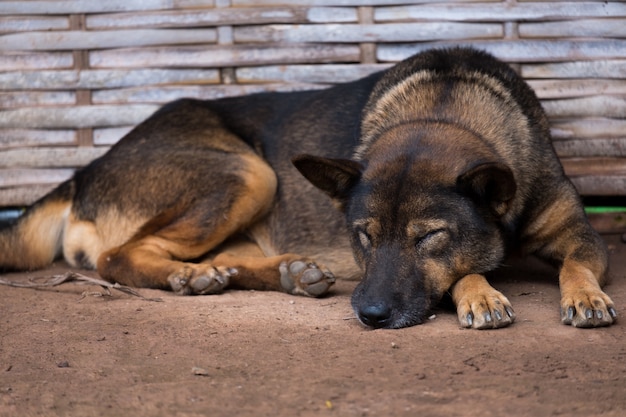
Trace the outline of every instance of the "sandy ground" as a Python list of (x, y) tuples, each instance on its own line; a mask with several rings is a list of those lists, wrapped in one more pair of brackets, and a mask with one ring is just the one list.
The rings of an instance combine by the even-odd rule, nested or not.
[[(0, 287), (0, 416), (470, 416), (626, 416), (626, 328), (623, 320), (610, 328), (583, 330), (560, 325), (558, 307), (559, 295), (554, 270), (527, 260), (516, 267), (506, 268), (495, 281), (495, 286), (509, 296), (519, 320), (509, 328), (487, 331), (459, 329), (454, 311), (441, 306), (427, 324), (400, 330), (367, 330), (355, 320), (348, 301), (355, 282), (341, 282), (324, 299), (309, 299), (274, 293), (235, 291), (216, 296), (182, 297), (165, 292), (142, 290), (144, 296), (162, 298), (162, 302), (148, 301), (117, 292), (102, 297), (100, 287), (69, 284), (42, 290)], [(626, 247), (617, 236), (606, 236), (612, 253), (612, 283), (606, 288), (624, 318), (626, 313)], [(17, 281), (66, 271), (63, 263), (49, 270), (4, 276)]]

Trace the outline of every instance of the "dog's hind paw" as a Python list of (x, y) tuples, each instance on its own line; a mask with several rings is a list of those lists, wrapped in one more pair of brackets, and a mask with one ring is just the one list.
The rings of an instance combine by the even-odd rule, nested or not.
[(229, 283), (230, 277), (238, 273), (235, 268), (215, 267), (208, 264), (186, 264), (183, 268), (171, 274), (168, 278), (172, 291), (181, 295), (192, 295), (213, 294), (221, 292)]
[(296, 260), (291, 262), (282, 262), (279, 267), (280, 273), (280, 284), (285, 291), (291, 294), (303, 295), (317, 297), (326, 293), (335, 282), (335, 277), (329, 270), (319, 268), (314, 262), (300, 260)]
[(614, 323), (617, 318), (617, 313), (614, 305), (612, 301), (605, 293), (600, 290), (581, 290), (577, 292), (564, 295), (561, 301), (561, 319), (562, 323), (578, 327), (584, 328), (608, 326)]

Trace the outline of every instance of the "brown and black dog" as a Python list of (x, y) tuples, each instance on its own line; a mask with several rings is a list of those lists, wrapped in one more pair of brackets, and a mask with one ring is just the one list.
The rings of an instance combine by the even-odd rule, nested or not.
[(72, 266), (96, 268), (104, 279), (132, 286), (170, 289), (181, 294), (213, 294), (228, 287), (278, 291), (315, 296), (325, 294), (337, 277), (363, 277), (351, 298), (356, 315), (365, 325), (394, 328), (420, 324), (447, 291), (452, 295), (462, 327), (497, 328), (513, 323), (515, 315), (507, 298), (489, 285), (484, 275), (498, 267), (509, 250), (516, 246), (560, 265), (561, 321), (581, 328), (613, 324), (617, 314), (611, 299), (599, 288), (605, 280), (607, 253), (601, 238), (589, 225), (575, 189), (566, 178), (551, 143), (548, 121), (534, 93), (511, 68), (485, 53), (466, 48), (422, 52), (385, 71), (325, 90), (262, 94), (211, 101), (184, 99), (166, 105), (128, 134), (108, 152), (29, 208), (14, 224), (0, 231), (0, 269), (24, 270), (44, 267), (62, 254)]

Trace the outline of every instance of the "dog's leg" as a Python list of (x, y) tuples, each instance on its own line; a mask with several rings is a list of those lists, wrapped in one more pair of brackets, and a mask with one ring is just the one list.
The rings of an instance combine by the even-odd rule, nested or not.
[(149, 236), (139, 241), (125, 245), (106, 253), (100, 258), (99, 269), (102, 277), (132, 286), (170, 289), (180, 294), (210, 294), (220, 292), (228, 286), (243, 289), (268, 290), (281, 291), (296, 295), (319, 296), (327, 292), (335, 281), (333, 274), (322, 266), (318, 266), (313, 260), (294, 254), (285, 254), (271, 257), (241, 256), (225, 252), (220, 253), (210, 261), (201, 263), (193, 263), (178, 261), (174, 258), (182, 251), (198, 250), (196, 247), (181, 248), (180, 243), (171, 239), (165, 240), (157, 236)]
[(286, 254), (265, 258), (236, 256), (226, 253), (221, 253), (213, 260), (213, 265), (228, 265), (238, 272), (231, 277), (231, 285), (236, 288), (248, 289), (281, 291), (296, 295), (317, 296), (324, 295), (335, 281), (334, 275), (323, 266), (319, 266), (314, 261), (295, 254)]
[(527, 246), (538, 255), (561, 264), (559, 279), (561, 294), (561, 319), (564, 324), (570, 324), (576, 327), (595, 327), (611, 325), (616, 319), (617, 315), (614, 303), (601, 289), (606, 280), (608, 261), (608, 254), (602, 238), (592, 229), (574, 195), (570, 194), (560, 199), (556, 199), (526, 230)]
[[(101, 254), (98, 259), (97, 268), (103, 278), (131, 286), (170, 289), (180, 294), (207, 294), (220, 292), (230, 284), (240, 288), (281, 290), (292, 293), (318, 296), (325, 292), (335, 280), (332, 274), (306, 258), (289, 254), (268, 258), (240, 257), (227, 253), (219, 254), (209, 263), (194, 263), (185, 261), (196, 259), (209, 252), (217, 250), (221, 244), (232, 236), (242, 231), (262, 218), (272, 206), (276, 188), (276, 178), (272, 169), (260, 157), (247, 154), (240, 156), (242, 165), (246, 168), (241, 170), (240, 183), (236, 192), (229, 194), (227, 189), (218, 197), (216, 192), (209, 200), (194, 201), (192, 205), (185, 204), (163, 213), (148, 221), (134, 238)], [(229, 202), (227, 212), (216, 211), (209, 217), (213, 206), (225, 206), (216, 202), (217, 197)]]
[(458, 318), (461, 326), (468, 328), (483, 329), (499, 328), (507, 326), (515, 320), (515, 314), (511, 305), (507, 298), (489, 284), (484, 276), (477, 274), (471, 274), (464, 277), (454, 284), (451, 290), (452, 298), (456, 306)]
[[(281, 291), (296, 295), (319, 296), (326, 293), (335, 280), (334, 275), (324, 267), (310, 259), (294, 254), (285, 254), (273, 256), (267, 256), (256, 242), (242, 236), (236, 236), (219, 247), (212, 256), (203, 261), (218, 268), (225, 267), (238, 271), (230, 277), (230, 287), (244, 289)], [(255, 239), (255, 233), (248, 234), (251, 239)]]

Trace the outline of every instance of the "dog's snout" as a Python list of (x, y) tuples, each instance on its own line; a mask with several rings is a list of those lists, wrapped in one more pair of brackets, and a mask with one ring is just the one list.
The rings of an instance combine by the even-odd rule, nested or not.
[(378, 303), (370, 304), (363, 307), (358, 310), (358, 316), (362, 323), (372, 327), (377, 328), (387, 327), (391, 320), (391, 308), (384, 303)]

